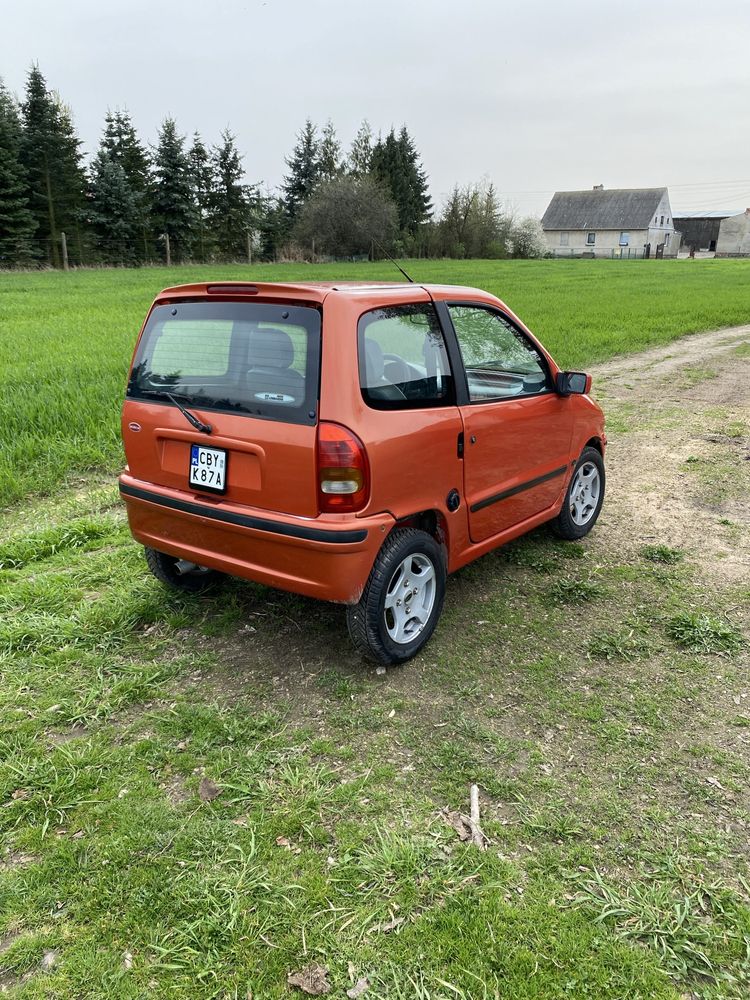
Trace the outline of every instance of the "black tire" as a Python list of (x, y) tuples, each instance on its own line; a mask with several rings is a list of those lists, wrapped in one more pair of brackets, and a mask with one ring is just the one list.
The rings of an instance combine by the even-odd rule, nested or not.
[(217, 571), (195, 566), (195, 569), (181, 572), (178, 566), (182, 561), (175, 557), (158, 551), (149, 547), (144, 547), (145, 558), (149, 568), (155, 577), (162, 583), (172, 588), (193, 593), (200, 593), (219, 581), (223, 575)]
[[(358, 651), (369, 659), (382, 664), (402, 664), (416, 655), (430, 639), (441, 613), (445, 595), (446, 568), (442, 549), (430, 535), (420, 530), (405, 528), (392, 531), (379, 552), (359, 602), (347, 609), (347, 623), (350, 637)], [(415, 607), (414, 618), (408, 619), (405, 613), (411, 611), (408, 600), (418, 603), (427, 600), (429, 605), (424, 621), (419, 618), (419, 609)], [(403, 611), (396, 612), (385, 603), (394, 604), (397, 597), (396, 586), (404, 588)], [(398, 581), (396, 576), (410, 557), (413, 580), (406, 578), (410, 570), (406, 567)], [(412, 581), (426, 580), (422, 595), (414, 599), (420, 590)], [(396, 642), (392, 634), (402, 629), (403, 639)], [(402, 627), (395, 620), (394, 613), (403, 618)]]
[[(585, 447), (576, 464), (559, 515), (551, 522), (551, 526), (558, 536), (567, 540), (576, 540), (582, 538), (589, 533), (596, 523), (604, 500), (606, 479), (604, 463), (601, 454), (595, 447)], [(580, 471), (593, 466), (598, 474), (598, 491), (593, 502), (583, 505), (583, 513), (573, 493), (578, 481), (577, 478)], [(577, 508), (579, 512), (577, 518), (573, 511)]]

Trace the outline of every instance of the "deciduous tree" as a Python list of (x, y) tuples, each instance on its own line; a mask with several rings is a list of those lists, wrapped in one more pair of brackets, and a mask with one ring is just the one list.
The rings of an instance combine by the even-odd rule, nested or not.
[(316, 250), (334, 256), (354, 256), (368, 253), (373, 240), (381, 244), (389, 244), (397, 230), (398, 216), (395, 204), (383, 187), (370, 177), (343, 176), (331, 181), (322, 182), (303, 207), (293, 236), (305, 246), (311, 247), (314, 239)]

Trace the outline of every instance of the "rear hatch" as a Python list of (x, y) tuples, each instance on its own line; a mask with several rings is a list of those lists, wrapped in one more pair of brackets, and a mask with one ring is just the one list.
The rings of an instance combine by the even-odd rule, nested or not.
[(319, 307), (276, 302), (203, 300), (157, 304), (151, 311), (136, 350), (123, 407), (123, 439), (131, 477), (216, 502), (226, 501), (274, 511), (312, 517), (317, 515), (316, 463), (321, 323)]

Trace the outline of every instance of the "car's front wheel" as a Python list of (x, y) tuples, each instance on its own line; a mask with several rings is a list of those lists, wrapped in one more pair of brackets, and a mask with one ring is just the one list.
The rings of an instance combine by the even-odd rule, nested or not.
[(376, 560), (360, 601), (347, 609), (347, 622), (350, 636), (357, 649), (367, 657), (384, 664), (402, 663), (412, 658), (427, 643), (435, 628), (444, 602), (446, 571), (442, 549), (430, 535), (420, 530), (407, 528), (394, 530), (384, 544)]
[(560, 537), (569, 540), (581, 539), (592, 529), (598, 518), (604, 498), (605, 486), (605, 470), (602, 456), (598, 450), (592, 447), (586, 447), (577, 462), (559, 515), (552, 523), (552, 527)]
[(153, 575), (162, 583), (172, 588), (195, 593), (201, 592), (222, 578), (222, 573), (158, 551), (149, 547), (144, 548), (146, 561)]

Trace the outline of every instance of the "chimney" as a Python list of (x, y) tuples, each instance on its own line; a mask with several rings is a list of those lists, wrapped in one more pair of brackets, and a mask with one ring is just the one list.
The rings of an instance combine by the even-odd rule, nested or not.
[(598, 184), (600, 185), (594, 185), (593, 188), (594, 191), (603, 191), (604, 189), (604, 185), (602, 184)]

